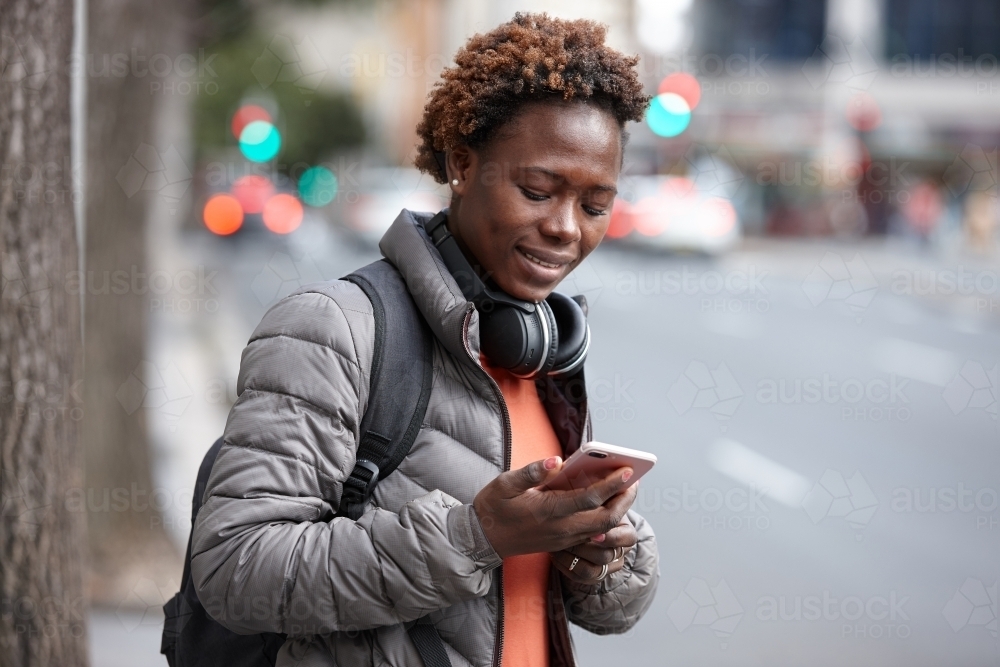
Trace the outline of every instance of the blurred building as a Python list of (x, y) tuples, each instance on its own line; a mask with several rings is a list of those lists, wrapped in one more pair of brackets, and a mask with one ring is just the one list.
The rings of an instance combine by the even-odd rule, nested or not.
[(636, 33), (644, 37), (643, 25), (670, 20), (676, 25), (648, 33), (640, 42), (650, 86), (672, 71), (688, 71), (702, 83), (702, 100), (685, 135), (665, 142), (648, 132), (636, 132), (636, 150), (655, 170), (673, 169), (694, 145), (708, 151), (722, 146), (748, 178), (746, 196), (756, 202), (743, 208), (746, 226), (776, 233), (834, 233), (885, 232), (922, 184), (932, 183), (943, 200), (961, 200), (972, 191), (989, 190), (996, 197), (996, 148), (1000, 134), (1000, 79), (996, 54), (1000, 51), (1000, 5), (969, 0), (945, 3), (932, 0), (834, 0), (803, 2), (789, 0), (685, 0), (662, 3), (636, 1)]
[[(609, 25), (609, 43), (623, 51), (641, 54), (641, 74), (651, 92), (672, 72), (688, 72), (701, 84), (701, 101), (682, 135), (664, 140), (639, 123), (633, 129), (625, 175), (686, 174), (695, 159), (718, 155), (742, 173), (745, 185), (736, 196), (744, 226), (750, 233), (807, 234), (883, 233), (897, 229), (927, 237), (950, 215), (958, 221), (967, 194), (982, 190), (996, 197), (996, 148), (1000, 134), (1000, 77), (996, 53), (1000, 52), (1000, 4), (976, 0), (695, 0), (539, 0), (529, 9), (566, 17), (595, 19)], [(465, 39), (511, 18), (524, 5), (508, 0), (392, 0), (373, 4), (340, 3), (269, 10), (263, 22), (268, 31), (308, 42), (327, 73), (320, 85), (349, 90), (361, 104), (371, 128), (373, 160), (386, 165), (406, 165), (412, 160), (417, 124), (428, 93)], [(929, 204), (914, 220), (909, 204), (916, 188)], [(920, 216), (936, 207), (942, 212), (930, 224)]]

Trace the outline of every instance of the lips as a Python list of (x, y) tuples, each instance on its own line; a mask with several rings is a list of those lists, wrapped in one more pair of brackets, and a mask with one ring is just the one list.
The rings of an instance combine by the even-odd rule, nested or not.
[(527, 258), (532, 261), (540, 265), (545, 268), (558, 269), (561, 265), (557, 263), (546, 262), (538, 258), (530, 253), (526, 251), (522, 251)]
[(519, 260), (521, 274), (526, 281), (525, 285), (542, 286), (551, 286), (563, 279), (573, 260), (561, 254), (548, 251), (530, 250), (517, 246), (517, 256)]
[(545, 251), (531, 250), (519, 247), (516, 249), (531, 262), (547, 269), (559, 269), (572, 262), (574, 258), (556, 254)]

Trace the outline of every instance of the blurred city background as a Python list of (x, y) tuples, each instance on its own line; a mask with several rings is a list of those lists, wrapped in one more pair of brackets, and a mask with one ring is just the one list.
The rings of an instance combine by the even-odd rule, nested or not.
[[(197, 464), (223, 429), (235, 392), (241, 350), (268, 306), (305, 283), (338, 277), (378, 257), (377, 241), (401, 209), (439, 210), (447, 191), (412, 169), (416, 127), (428, 92), (463, 41), (528, 9), (607, 23), (611, 46), (640, 56), (641, 78), (654, 99), (645, 123), (633, 124), (608, 240), (560, 288), (589, 297), (594, 344), (587, 370), (597, 439), (656, 452), (661, 463), (642, 483), (637, 509), (651, 521), (660, 542), (662, 577), (657, 599), (643, 621), (624, 637), (600, 637), (573, 630), (580, 665), (994, 665), (1000, 663), (997, 586), (1000, 575), (1000, 432), (997, 425), (1000, 348), (1000, 277), (997, 146), (1000, 142), (1000, 4), (987, 0), (536, 0), (527, 6), (506, 0), (306, 0), (279, 3), (227, 0), (156, 3), (119, 15), (97, 0), (86, 11), (87, 37), (75, 47), (76, 104), (87, 106), (83, 168), (88, 184), (83, 272), (73, 285), (85, 304), (87, 491), (78, 500), (90, 527), (90, 650), (96, 667), (160, 665), (161, 606), (177, 590)], [(96, 490), (131, 490), (127, 512)]]

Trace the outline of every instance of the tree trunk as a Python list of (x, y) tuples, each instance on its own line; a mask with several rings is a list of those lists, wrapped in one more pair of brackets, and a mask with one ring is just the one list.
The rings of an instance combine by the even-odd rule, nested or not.
[(87, 665), (85, 610), (82, 582), (83, 513), (73, 512), (64, 501), (69, 490), (82, 486), (78, 428), (82, 413), (78, 382), (80, 375), (80, 298), (67, 290), (67, 281), (77, 268), (77, 243), (74, 222), (70, 143), (70, 85), (68, 64), (73, 36), (73, 4), (71, 0), (0, 0), (0, 270), (3, 274), (0, 301), (0, 527), (0, 662), (7, 667)]
[(87, 504), (92, 566), (89, 590), (95, 604), (116, 605), (136, 598), (135, 591), (163, 570), (179, 569), (177, 554), (154, 506), (150, 443), (147, 431), (147, 410), (155, 401), (156, 368), (146, 362), (147, 316), (150, 307), (146, 228), (152, 197), (164, 196), (173, 166), (169, 148), (157, 145), (155, 126), (158, 103), (165, 99), (155, 86), (164, 80), (153, 73), (175, 54), (164, 55), (172, 3), (143, 0), (88, 0), (87, 87), (87, 213), (84, 330), (86, 378), (83, 437), (86, 454)]

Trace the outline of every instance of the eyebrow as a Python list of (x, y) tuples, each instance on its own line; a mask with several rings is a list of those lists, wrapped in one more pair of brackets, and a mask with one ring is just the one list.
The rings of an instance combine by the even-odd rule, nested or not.
[[(562, 181), (566, 178), (558, 173), (544, 168), (535, 166), (531, 166), (527, 167), (524, 167), (524, 171), (540, 172), (556, 180)], [(617, 187), (610, 185), (597, 185), (590, 188), (594, 190), (609, 192), (617, 195)]]

